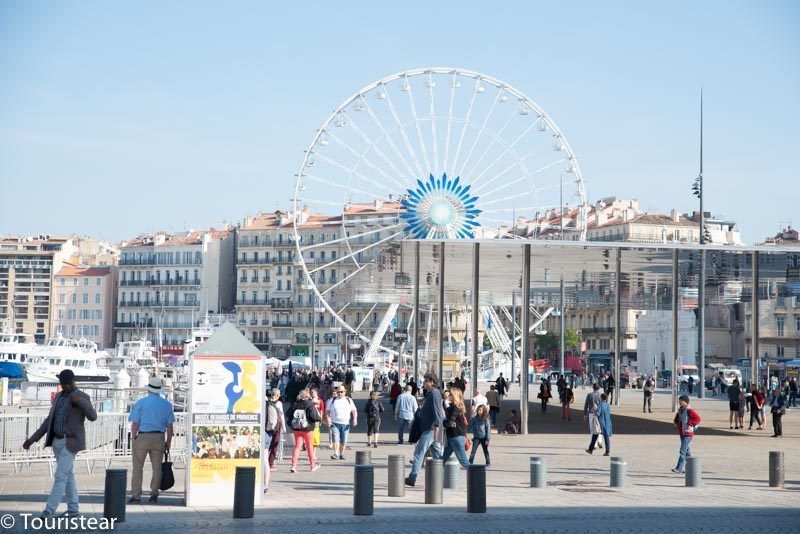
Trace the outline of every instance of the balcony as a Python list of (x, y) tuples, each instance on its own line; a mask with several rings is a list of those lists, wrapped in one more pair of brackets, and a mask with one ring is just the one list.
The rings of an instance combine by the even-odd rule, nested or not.
[(274, 297), (278, 299), (285, 298), (291, 298), (293, 292), (290, 290), (276, 290), (271, 292)]
[(294, 308), (294, 304), (290, 301), (285, 299), (270, 299), (270, 306), (274, 309), (287, 309)]
[(298, 343), (307, 343), (309, 342), (309, 338), (307, 334), (295, 334), (295, 341)]
[(237, 260), (237, 264), (242, 265), (266, 265), (274, 262), (269, 258), (259, 258), (257, 259), (253, 258), (249, 258), (245, 259), (240, 257)]
[(256, 306), (254, 305), (262, 306), (266, 306), (270, 305), (270, 301), (266, 299), (244, 299), (238, 298), (235, 303), (238, 306)]
[(583, 336), (594, 334), (614, 334), (614, 327), (593, 327), (591, 328), (581, 328), (581, 332)]
[(283, 320), (279, 320), (277, 321), (273, 321), (272, 326), (276, 328), (290, 328), (294, 325), (293, 324), (291, 320), (287, 321)]
[(149, 281), (135, 280), (121, 280), (120, 283), (121, 286), (141, 286), (149, 284)]
[(150, 285), (157, 286), (197, 286), (201, 285), (201, 280), (196, 278), (194, 279), (190, 278), (179, 277), (175, 278), (167, 278), (163, 280), (159, 279), (151, 279), (149, 282)]

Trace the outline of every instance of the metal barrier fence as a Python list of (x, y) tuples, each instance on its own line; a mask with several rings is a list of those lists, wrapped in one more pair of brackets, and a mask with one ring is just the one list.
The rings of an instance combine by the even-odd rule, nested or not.
[[(25, 451), (21, 445), (41, 424), (47, 416), (47, 412), (0, 414), (0, 465), (11, 464), (15, 473), (21, 471), (22, 467), (29, 467), (35, 463), (47, 463), (52, 473), (55, 463), (51, 448), (44, 448), (45, 437)], [(86, 461), (87, 471), (91, 472), (96, 462), (101, 460), (107, 468), (115, 458), (127, 458), (131, 456), (130, 424), (128, 420), (128, 414), (103, 412), (98, 414), (97, 420), (93, 422), (86, 421), (86, 449), (78, 454), (76, 459)], [(174, 433), (172, 443), (172, 456), (175, 461), (185, 462), (186, 440), (186, 413), (175, 413)]]

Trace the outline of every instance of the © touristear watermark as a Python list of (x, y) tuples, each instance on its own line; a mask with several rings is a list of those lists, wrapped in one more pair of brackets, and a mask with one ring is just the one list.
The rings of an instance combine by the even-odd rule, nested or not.
[(21, 527), (25, 531), (84, 531), (88, 530), (103, 531), (111, 531), (115, 529), (117, 518), (102, 518), (77, 515), (63, 515), (43, 518), (34, 513), (23, 513), (15, 514), (7, 513), (0, 516), (0, 530), (9, 530), (15, 527)]

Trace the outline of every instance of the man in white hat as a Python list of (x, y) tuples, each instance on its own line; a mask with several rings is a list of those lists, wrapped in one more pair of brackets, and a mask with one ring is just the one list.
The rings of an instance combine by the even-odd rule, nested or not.
[(162, 463), (165, 451), (169, 451), (173, 434), (174, 413), (173, 406), (165, 399), (161, 395), (164, 390), (161, 379), (155, 377), (151, 377), (147, 386), (148, 394), (137, 402), (130, 413), (129, 420), (131, 424), (132, 454), (133, 472), (131, 484), (131, 494), (130, 503), (139, 503), (141, 499), (144, 462), (149, 454), (153, 473), (151, 480), (149, 502), (156, 503), (161, 480)]

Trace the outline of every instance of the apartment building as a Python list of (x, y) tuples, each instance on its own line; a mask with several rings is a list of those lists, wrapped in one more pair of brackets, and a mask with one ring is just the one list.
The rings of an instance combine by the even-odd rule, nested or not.
[(42, 342), (52, 334), (52, 289), (54, 273), (60, 270), (64, 263), (75, 251), (72, 238), (60, 238), (47, 235), (41, 235), (30, 237), (0, 237), (0, 321), (11, 320), (12, 326), (16, 331), (34, 335), (37, 342)]
[(130, 340), (146, 331), (159, 332), (162, 345), (181, 345), (194, 325), (198, 325), (206, 313), (224, 313), (233, 309), (234, 233), (232, 228), (213, 229), (172, 233), (160, 232), (150, 235), (142, 235), (121, 244), (119, 266), (119, 285), (117, 293), (117, 310), (114, 326), (117, 342)]
[(51, 324), (51, 331), (61, 333), (72, 338), (83, 338), (93, 341), (101, 348), (112, 347), (114, 342), (113, 329), (114, 310), (116, 291), (116, 272), (112, 266), (81, 266), (66, 264), (54, 275), (53, 288), (53, 310)]

